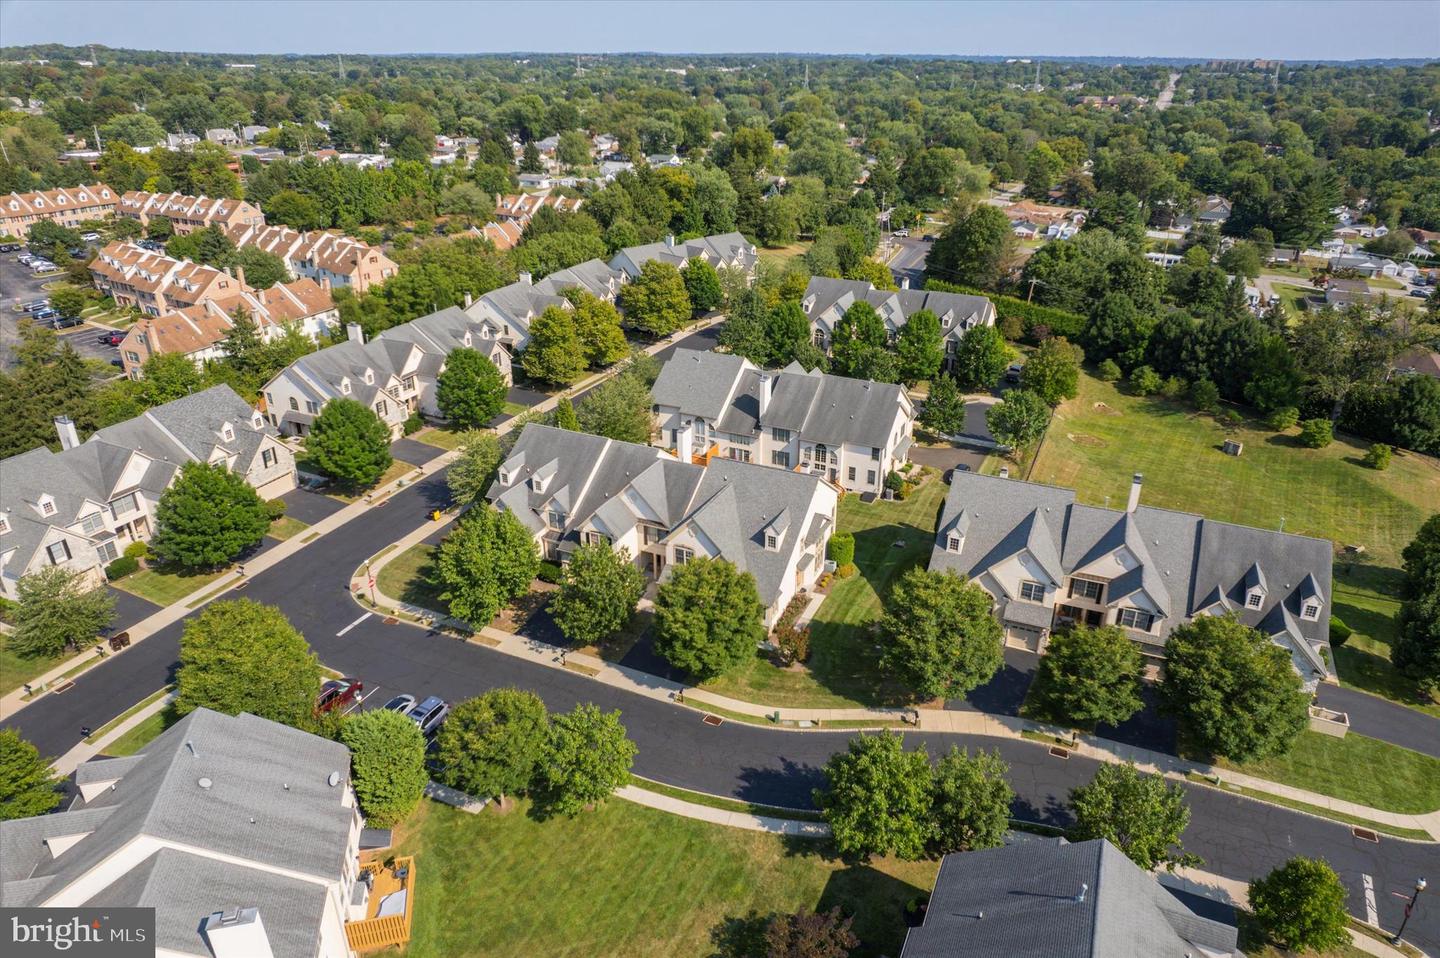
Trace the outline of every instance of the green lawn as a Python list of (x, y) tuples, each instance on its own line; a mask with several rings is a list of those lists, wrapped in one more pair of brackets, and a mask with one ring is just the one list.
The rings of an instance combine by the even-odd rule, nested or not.
[(1353, 631), (1350, 639), (1342, 646), (1332, 649), (1337, 673), (1341, 684), (1385, 697), (1440, 717), (1440, 700), (1421, 691), (1413, 681), (1400, 674), (1390, 662), (1390, 649), (1396, 638), (1396, 617), (1401, 603), (1392, 596), (1398, 587), (1398, 574), (1361, 566), (1349, 571), (1348, 563), (1337, 563), (1332, 613)]
[(379, 590), (390, 597), (442, 613), (448, 612), (448, 604), (439, 597), (440, 588), (429, 582), (429, 571), (437, 547), (418, 542), (393, 558), (381, 570), (376, 577)]
[[(1407, 814), (1426, 814), (1440, 809), (1440, 759), (1374, 739), (1352, 733), (1342, 739), (1307, 730), (1300, 735), (1287, 754), (1240, 765), (1221, 760), (1214, 764), (1271, 781), (1384, 810)], [(1369, 774), (1356, 774), (1361, 770), (1369, 770)]]
[(331, 497), (348, 504), (357, 501), (375, 489), (383, 487), (408, 473), (415, 471), (417, 467), (409, 463), (394, 459), (390, 465), (376, 482), (370, 486), (357, 489), (350, 488), (339, 483), (332, 484), (325, 490)]
[(755, 931), (770, 913), (839, 906), (855, 914), (854, 930), (864, 943), (855, 956), (895, 955), (904, 937), (904, 903), (929, 893), (937, 867), (935, 862), (904, 863), (881, 858), (868, 865), (846, 865), (831, 857), (822, 843), (731, 829), (613, 800), (574, 819), (534, 820), (522, 801), (504, 815), (489, 811), (474, 816), (427, 801), (401, 830), (399, 854), (416, 854), (415, 913), (409, 958), (471, 958), (531, 955), (553, 958), (646, 958), (748, 954), (735, 939)]
[(9, 649), (5, 636), (0, 634), (0, 694), (5, 694), (41, 675), (63, 662), (74, 653), (64, 653), (58, 656), (33, 658), (22, 657)]
[(427, 427), (415, 433), (409, 438), (446, 450), (452, 450), (458, 448), (463, 432), (442, 427)]
[(212, 572), (180, 572), (159, 568), (148, 568), (136, 572), (112, 583), (116, 587), (163, 607), (170, 605), (188, 596), (224, 575), (227, 570)]
[(180, 718), (172, 705), (146, 718), (102, 750), (104, 754), (117, 757), (133, 755), (175, 723)]
[(1318, 295), (1315, 290), (1288, 284), (1276, 283), (1273, 287), (1275, 294), (1279, 296), (1291, 320), (1298, 320), (1304, 310), (1302, 303), (1309, 295)]
[(811, 657), (805, 668), (789, 669), (777, 666), (762, 654), (736, 672), (705, 684), (704, 688), (739, 699), (792, 708), (835, 708), (864, 707), (899, 702), (904, 694), (902, 687), (886, 681), (879, 671), (877, 639), (870, 626), (881, 615), (881, 601), (891, 582), (908, 568), (926, 564), (931, 550), (938, 514), (948, 487), (933, 475), (905, 501), (861, 503), (858, 496), (847, 495), (840, 504), (837, 529), (855, 534), (857, 575), (835, 581), (811, 628)]
[(266, 534), (272, 538), (282, 541), (286, 540), (309, 528), (308, 524), (291, 516), (283, 516), (270, 524)]
[(809, 241), (800, 241), (786, 246), (773, 248), (761, 248), (758, 252), (759, 259), (763, 261), (769, 261), (782, 268), (786, 266), (793, 260), (804, 256), (813, 243)]

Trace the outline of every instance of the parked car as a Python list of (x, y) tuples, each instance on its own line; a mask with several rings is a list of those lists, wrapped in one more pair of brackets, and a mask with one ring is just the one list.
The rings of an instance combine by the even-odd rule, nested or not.
[(73, 247), (66, 250), (68, 255), (73, 258), (81, 258), (86, 255), (87, 250), (83, 247)]
[(82, 234), (82, 240), (89, 242), (98, 242), (101, 238), (99, 233), (91, 231)]
[(429, 696), (408, 710), (407, 716), (417, 723), (423, 733), (429, 735), (438, 729), (448, 715), (451, 705), (437, 696)]
[(364, 685), (359, 679), (343, 678), (335, 680), (328, 680), (322, 686), (315, 708), (318, 714), (336, 710), (347, 711), (359, 701)]
[(1417, 288), (1409, 290), (1409, 295), (1413, 297), (1424, 298), (1428, 298), (1430, 294), (1427, 290)]
[(910, 231), (905, 228), (900, 228), (892, 231), (892, 235), (898, 237), (907, 237), (910, 235)]
[(16, 258), (18, 263), (28, 266), (38, 258), (28, 253), (22, 253)]
[(98, 344), (113, 347), (118, 347), (125, 337), (124, 333), (117, 331), (107, 331), (100, 336), (97, 340)]
[(1007, 383), (1019, 383), (1022, 369), (1022, 364), (1018, 363), (1012, 363), (1006, 370), (1004, 378)]
[(934, 234), (927, 234), (921, 237), (923, 242), (933, 242), (936, 238)]
[(0, 244), (0, 252), (6, 253), (18, 251), (20, 248), (19, 244), (10, 244)]
[(60, 315), (58, 310), (48, 306), (36, 311), (31, 314), (31, 318), (43, 322), (47, 322)]
[(49, 299), (41, 299), (21, 304), (21, 308), (24, 312), (33, 313), (48, 307), (50, 302)]
[(76, 316), (56, 316), (51, 319), (51, 327), (57, 330), (78, 326), (83, 324), (84, 320)]
[(383, 710), (398, 712), (405, 715), (416, 704), (416, 700), (414, 696), (409, 694), (402, 694), (394, 697), (385, 703)]

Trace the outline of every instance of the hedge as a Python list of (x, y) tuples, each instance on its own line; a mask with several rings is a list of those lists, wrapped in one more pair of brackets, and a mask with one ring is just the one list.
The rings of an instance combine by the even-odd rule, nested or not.
[(114, 560), (106, 567), (105, 572), (107, 579), (113, 581), (138, 571), (139, 565), (139, 560), (131, 556), (123, 555)]
[(1081, 336), (1088, 322), (1084, 316), (1055, 308), (1034, 304), (1018, 298), (987, 292), (969, 287), (933, 279), (926, 281), (926, 290), (984, 296), (994, 304), (998, 320), (1003, 321), (1012, 315), (1020, 320), (1028, 337), (1036, 327), (1047, 327), (1051, 336), (1063, 336), (1073, 341)]
[(540, 563), (537, 578), (542, 582), (550, 584), (558, 584), (562, 581), (563, 575), (563, 568), (557, 563), (546, 560)]
[(851, 564), (854, 560), (855, 548), (855, 543), (853, 535), (849, 533), (836, 533), (830, 537), (827, 547), (827, 557), (836, 563), (837, 567)]
[(149, 542), (135, 541), (126, 546), (123, 552), (124, 556), (136, 559), (143, 559), (149, 554)]

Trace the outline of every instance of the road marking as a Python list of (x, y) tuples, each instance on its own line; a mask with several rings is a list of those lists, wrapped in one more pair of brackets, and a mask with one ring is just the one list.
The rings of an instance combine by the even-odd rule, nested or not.
[(367, 612), (358, 618), (343, 629), (336, 633), (337, 637), (341, 637), (372, 616), (373, 612)]
[(1362, 880), (1367, 918), (1367, 923), (1378, 928), (1378, 912), (1376, 904), (1372, 877), (1367, 874), (1362, 874)]

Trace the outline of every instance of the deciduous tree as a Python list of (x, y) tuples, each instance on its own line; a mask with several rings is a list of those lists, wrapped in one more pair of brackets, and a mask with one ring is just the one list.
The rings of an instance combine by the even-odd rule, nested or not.
[(89, 588), (80, 572), (61, 566), (47, 566), (20, 579), (17, 588), (17, 607), (14, 613), (15, 630), (5, 642), (11, 650), (24, 657), (54, 657), (96, 641), (99, 631), (111, 622), (114, 611), (114, 598), (103, 588)]
[(487, 431), (471, 430), (462, 434), (458, 447), (459, 455), (446, 471), (446, 480), (454, 502), (462, 506), (479, 500), (488, 487), (502, 458), (501, 444), (495, 434)]
[(852, 950), (860, 945), (860, 940), (851, 930), (853, 918), (843, 916), (837, 905), (826, 912), (803, 911), (788, 915), (779, 915), (772, 917), (765, 929), (765, 958), (848, 958)]
[(1001, 332), (993, 326), (980, 325), (968, 330), (957, 343), (951, 370), (959, 385), (966, 390), (990, 390), (999, 382), (1011, 359), (1011, 351)]
[(60, 789), (62, 779), (32, 744), (25, 740), (13, 729), (0, 729), (0, 821), (44, 815), (59, 805), (64, 797)]
[(215, 568), (226, 564), (263, 539), (271, 521), (264, 502), (244, 478), (220, 463), (211, 464), (196, 461), (183, 464), (174, 482), (161, 496), (156, 509), (156, 533), (150, 544), (151, 551), (164, 563), (192, 569)]
[(703, 680), (725, 673), (754, 655), (757, 644), (765, 639), (764, 612), (753, 577), (723, 559), (695, 558), (673, 568), (670, 579), (661, 585), (655, 601), (655, 650), (672, 664)]
[(1007, 780), (1009, 766), (1001, 757), (998, 749), (988, 752), (978, 749), (974, 755), (953, 746), (940, 760), (933, 771), (932, 796), (932, 816), (934, 824), (934, 850), (942, 854), (1000, 846), (1009, 827), (1010, 806), (1015, 795)]
[(1045, 341), (1023, 366), (1021, 373), (1021, 387), (1037, 394), (1050, 406), (1058, 406), (1063, 400), (1073, 398), (1078, 394), (1079, 368), (1081, 357), (1077, 348), (1060, 336)]
[(1348, 892), (1336, 872), (1324, 860), (1296, 857), (1249, 884), (1248, 892), (1250, 908), (1256, 924), (1266, 937), (1287, 950), (1298, 952), (1322, 952), (1349, 942), (1347, 901)]
[(939, 320), (931, 311), (922, 309), (912, 314), (899, 332), (896, 345), (896, 358), (901, 381), (911, 386), (922, 380), (931, 380), (937, 375), (944, 359), (944, 351)]
[(639, 276), (625, 286), (621, 298), (627, 325), (649, 336), (658, 338), (674, 332), (688, 321), (692, 313), (692, 305), (681, 273), (673, 264), (651, 259), (643, 265)]
[(247, 712), (301, 729), (311, 726), (320, 685), (320, 665), (305, 640), (277, 608), (245, 599), (216, 601), (186, 623), (180, 640), (180, 665), (176, 677), (177, 696), (174, 708), (182, 716), (202, 706), (231, 716)]
[(554, 718), (547, 753), (541, 770), (544, 810), (574, 816), (589, 806), (598, 804), (627, 782), (637, 748), (628, 738), (618, 710), (606, 713), (588, 702)]
[(447, 354), (445, 367), (436, 380), (436, 402), (442, 413), (451, 423), (461, 428), (478, 429), (490, 422), (503, 408), (507, 391), (503, 375), (495, 364), (476, 350), (458, 347)]
[(654, 430), (654, 419), (651, 409), (652, 402), (650, 389), (639, 375), (630, 369), (602, 383), (589, 393), (576, 411), (578, 424), (581, 431), (620, 441), (644, 444), (649, 442)]
[(550, 736), (549, 716), (543, 701), (532, 691), (500, 687), (460, 703), (453, 709), (437, 735), (438, 754), (446, 784), (481, 798), (496, 797), (504, 808), (506, 796), (529, 792), (546, 758)]
[(1006, 392), (1002, 401), (991, 406), (986, 412), (987, 426), (996, 440), (1005, 445), (1018, 449), (1037, 441), (1044, 433), (1052, 416), (1050, 406), (1036, 393), (1027, 389), (1019, 389)]
[(430, 777), (426, 766), (426, 741), (418, 725), (405, 715), (386, 709), (372, 709), (347, 719), (340, 727), (340, 740), (351, 750), (351, 780), (368, 825), (379, 828), (390, 828), (406, 818), (419, 802)]
[(714, 267), (704, 260), (696, 258), (688, 264), (683, 272), (684, 285), (694, 313), (703, 313), (723, 306), (724, 296), (719, 277)]
[(1180, 839), (1191, 817), (1180, 785), (1169, 786), (1161, 776), (1142, 773), (1132, 764), (1103, 764), (1090, 783), (1072, 790), (1070, 795), (1075, 821), (1067, 836), (1073, 842), (1105, 838), (1146, 871), (1163, 864), (1169, 871), (1178, 865), (1198, 865), (1200, 859), (1184, 852)]
[(919, 416), (920, 423), (926, 428), (944, 435), (952, 435), (964, 431), (966, 410), (965, 400), (952, 376), (941, 373), (931, 381), (929, 394)]
[(861, 735), (851, 738), (846, 751), (833, 755), (824, 768), (826, 786), (814, 792), (814, 799), (831, 828), (836, 848), (843, 854), (866, 860), (872, 856), (893, 854), (909, 860), (921, 858), (932, 835), (932, 773), (925, 749), (905, 751), (901, 735), (883, 734)]
[(1088, 728), (1100, 724), (1117, 725), (1129, 718), (1143, 706), (1141, 696), (1143, 661), (1139, 648), (1116, 625), (1091, 628), (1079, 626), (1053, 634), (1039, 665), (1030, 697), (1048, 721)]
[(498, 510), (485, 503), (477, 503), (463, 516), (449, 536), (441, 543), (436, 561), (436, 579), (453, 615), (478, 627), (488, 624), (505, 605), (526, 592), (539, 569), (539, 554), (529, 532), (511, 512)]
[(903, 574), (887, 595), (881, 629), (886, 638), (885, 664), (922, 698), (958, 698), (989, 679), (1001, 665), (1001, 627), (990, 611), (994, 601), (982, 588), (952, 571), (930, 571), (914, 568)]
[(313, 462), (327, 474), (342, 482), (357, 487), (367, 487), (374, 484), (388, 469), (392, 461), (389, 449), (391, 438), (390, 430), (370, 408), (354, 400), (341, 397), (328, 401), (314, 421), (306, 438), (306, 450)]
[(551, 603), (551, 612), (562, 633), (573, 642), (583, 645), (600, 643), (626, 626), (645, 588), (645, 578), (626, 549), (615, 550), (603, 543), (581, 545), (573, 554), (565, 568), (560, 590)]

